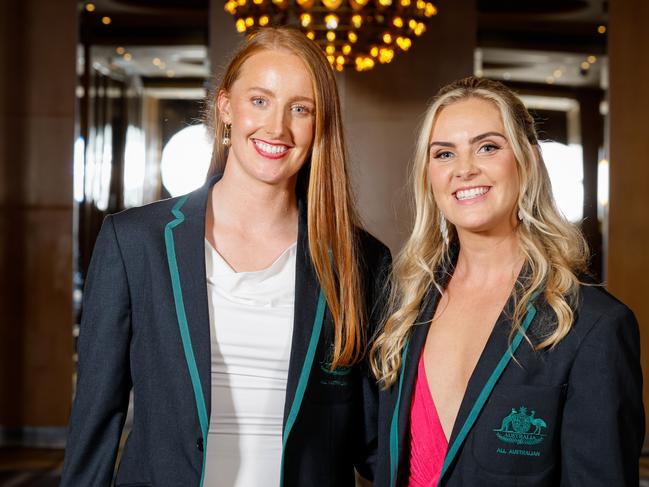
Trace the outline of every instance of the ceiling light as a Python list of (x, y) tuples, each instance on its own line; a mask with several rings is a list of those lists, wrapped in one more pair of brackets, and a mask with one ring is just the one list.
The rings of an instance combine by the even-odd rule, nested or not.
[(352, 66), (361, 71), (372, 69), (376, 64), (375, 59), (382, 63), (390, 63), (397, 52), (401, 53), (409, 50), (415, 38), (424, 34), (430, 21), (438, 12), (437, 7), (428, 0), (294, 0), (224, 0), (224, 10), (234, 16), (236, 30), (240, 33), (247, 33), (264, 26), (295, 25), (326, 52), (332, 67), (340, 71), (343, 67)]

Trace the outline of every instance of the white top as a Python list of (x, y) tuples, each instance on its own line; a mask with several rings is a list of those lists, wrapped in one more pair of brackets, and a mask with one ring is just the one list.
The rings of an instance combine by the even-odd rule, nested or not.
[(235, 272), (206, 240), (205, 251), (212, 355), (211, 376), (211, 411), (206, 454), (205, 487), (234, 487), (279, 486), (282, 444), (282, 426), (293, 326), (295, 286), (295, 268), (297, 245), (293, 243), (269, 268), (254, 272)]

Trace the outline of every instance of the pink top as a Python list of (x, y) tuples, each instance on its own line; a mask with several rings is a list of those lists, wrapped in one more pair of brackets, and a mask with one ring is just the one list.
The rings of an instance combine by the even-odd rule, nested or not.
[(418, 370), (411, 407), (410, 418), (410, 435), (411, 439), (410, 458), (410, 474), (407, 487), (436, 487), (439, 479), (448, 447), (448, 443), (444, 432), (429, 388), (422, 353), (419, 361)]

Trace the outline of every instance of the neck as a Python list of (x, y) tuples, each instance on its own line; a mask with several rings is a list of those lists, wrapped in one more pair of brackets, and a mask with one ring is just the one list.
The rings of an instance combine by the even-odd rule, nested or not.
[(497, 235), (488, 235), (462, 232), (458, 235), (460, 242), (460, 250), (453, 278), (459, 278), (466, 284), (484, 288), (491, 283), (514, 280), (520, 272), (524, 261), (524, 256), (521, 250), (519, 238), (514, 229), (503, 234)]
[(210, 203), (211, 217), (223, 225), (244, 234), (267, 234), (268, 230), (282, 231), (288, 226), (296, 229), (298, 213), (295, 191), (296, 178), (283, 184), (274, 185), (264, 183), (249, 177), (233, 165), (226, 165), (222, 178), (212, 188), (210, 196)]

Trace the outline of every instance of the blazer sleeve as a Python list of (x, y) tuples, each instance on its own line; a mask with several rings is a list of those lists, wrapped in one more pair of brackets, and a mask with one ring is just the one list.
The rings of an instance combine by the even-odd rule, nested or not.
[(562, 470), (561, 487), (600, 486), (637, 487), (639, 483), (639, 459), (645, 431), (642, 397), (642, 373), (640, 363), (639, 336), (638, 324), (632, 312), (623, 305), (618, 305), (594, 325), (579, 347), (570, 375), (564, 411), (561, 436)]
[(369, 348), (372, 342), (372, 338), (381, 326), (385, 316), (389, 291), (388, 287), (392, 261), (390, 251), (381, 244), (381, 255), (376, 268), (372, 271), (373, 281), (365, 288), (371, 290), (367, 305), (368, 319), (368, 325), (366, 330), (368, 342), (368, 347), (365, 355), (366, 359), (361, 363), (362, 399), (362, 411), (358, 414), (364, 420), (357, 423), (361, 430), (357, 437), (360, 443), (354, 450), (357, 454), (354, 460), (355, 468), (361, 476), (369, 480), (374, 480), (377, 459), (378, 437), (378, 385), (369, 365)]
[(71, 413), (61, 487), (109, 486), (112, 478), (118, 446), (128, 407), (131, 382), (129, 363), (129, 348), (131, 319), (130, 301), (126, 272), (118, 242), (112, 217), (108, 216), (104, 221), (96, 242), (88, 273), (83, 297), (82, 316), (78, 341), (78, 361), (76, 395)]

